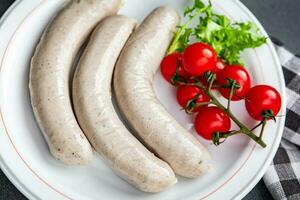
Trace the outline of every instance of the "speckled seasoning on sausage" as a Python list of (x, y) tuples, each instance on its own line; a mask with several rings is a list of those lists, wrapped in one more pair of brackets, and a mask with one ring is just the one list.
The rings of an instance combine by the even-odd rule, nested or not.
[(67, 164), (74, 165), (80, 165), (87, 164), (92, 156), (92, 149), (88, 141), (79, 126), (73, 112), (70, 97), (70, 84), (69, 86), (71, 68), (75, 57), (83, 43), (99, 21), (108, 16), (116, 14), (121, 4), (121, 0), (75, 0), (69, 2), (63, 10), (55, 17), (53, 21), (45, 31), (38, 45), (31, 62), (30, 75), (30, 81), (29, 85), (32, 105), (36, 119), (46, 139), (51, 152), (54, 157)]
[(117, 16), (109, 17), (101, 22), (92, 35), (88, 45), (78, 65), (73, 82), (73, 99), (75, 112), (80, 125), (91, 143), (96, 150), (108, 163), (113, 170), (127, 181), (135, 186), (139, 189), (146, 192), (159, 192), (176, 183), (177, 180), (174, 173), (167, 163), (158, 159), (141, 144), (125, 127), (118, 117), (112, 104), (111, 89), (111, 83), (114, 67), (118, 57), (125, 43), (132, 32), (136, 25), (135, 19), (119, 15)]
[(174, 171), (181, 176), (192, 178), (197, 177), (211, 169), (210, 157), (206, 149), (165, 110), (155, 95), (152, 84), (154, 75), (167, 49), (179, 20), (179, 16), (172, 8), (166, 7), (160, 7), (153, 11), (144, 21), (131, 37), (122, 51), (115, 70), (114, 85), (118, 104), (127, 119), (147, 146), (153, 150), (158, 156), (171, 165)]

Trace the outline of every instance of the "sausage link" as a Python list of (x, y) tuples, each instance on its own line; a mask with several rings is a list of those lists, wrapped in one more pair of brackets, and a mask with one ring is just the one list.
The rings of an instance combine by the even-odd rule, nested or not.
[(179, 16), (172, 8), (166, 7), (160, 7), (153, 11), (144, 21), (137, 30), (130, 38), (123, 50), (118, 62), (115, 70), (114, 85), (118, 104), (124, 114), (139, 136), (149, 148), (153, 150), (161, 158), (171, 165), (176, 174), (191, 178), (197, 177), (211, 169), (210, 157), (206, 149), (165, 110), (155, 95), (152, 84), (154, 75), (164, 55), (173, 36), (173, 33), (179, 20)]
[(131, 18), (123, 16), (114, 16), (105, 19), (95, 30), (83, 55), (76, 70), (75, 76), (73, 82), (73, 97), (75, 113), (81, 127), (91, 143), (96, 150), (108, 163), (113, 170), (127, 181), (135, 186), (139, 189), (146, 192), (159, 192), (176, 183), (176, 178), (173, 171), (167, 164), (156, 157), (150, 152), (127, 130), (118, 117), (115, 111), (112, 103), (111, 90), (111, 83), (114, 67), (118, 57), (125, 43), (132, 32), (136, 24), (135, 20)]

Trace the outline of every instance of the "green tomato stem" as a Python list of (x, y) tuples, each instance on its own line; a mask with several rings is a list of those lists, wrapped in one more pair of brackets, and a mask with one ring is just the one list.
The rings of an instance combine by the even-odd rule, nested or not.
[(262, 127), (260, 133), (259, 138), (262, 138), (263, 134), (266, 124), (266, 119), (263, 119), (262, 122)]
[(211, 102), (222, 110), (235, 122), (240, 129), (240, 132), (248, 136), (262, 147), (265, 148), (267, 145), (263, 142), (261, 138), (257, 136), (250, 130), (240, 121), (238, 119), (228, 108), (224, 107), (212, 93), (203, 85), (199, 82), (198, 83), (194, 83), (194, 85), (200, 88), (211, 98)]
[(231, 86), (230, 91), (229, 98), (227, 104), (227, 109), (230, 110), (231, 101), (233, 96), (235, 92), (235, 81), (236, 83), (235, 79)]

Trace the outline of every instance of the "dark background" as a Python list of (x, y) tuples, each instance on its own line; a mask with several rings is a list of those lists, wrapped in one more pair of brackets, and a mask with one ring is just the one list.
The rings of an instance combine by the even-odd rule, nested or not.
[[(241, 0), (256, 16), (263, 25), (267, 31), (270, 35), (277, 38), (282, 41), (289, 50), (296, 54), (300, 55), (300, 38), (299, 40), (300, 32), (300, 1), (296, 0)], [(10, 182), (2, 172), (0, 169), (0, 200), (21, 200), (26, 199)], [(272, 198), (262, 180), (254, 188), (243, 200), (267, 200)], [(15, 0), (0, 0), (0, 15), (2, 15), (5, 11)]]

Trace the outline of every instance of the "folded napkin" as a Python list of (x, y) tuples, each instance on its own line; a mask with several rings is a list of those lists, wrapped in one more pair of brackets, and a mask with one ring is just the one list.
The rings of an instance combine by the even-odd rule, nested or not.
[(273, 37), (273, 40), (281, 63), (285, 78), (286, 85), (287, 105), (286, 121), (282, 140), (279, 148), (275, 156), (271, 165), (264, 176), (263, 179), (269, 191), (275, 200), (300, 200), (300, 57), (291, 53), (284, 48), (282, 43)]

